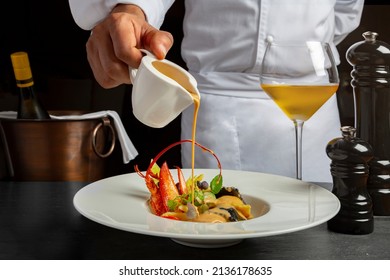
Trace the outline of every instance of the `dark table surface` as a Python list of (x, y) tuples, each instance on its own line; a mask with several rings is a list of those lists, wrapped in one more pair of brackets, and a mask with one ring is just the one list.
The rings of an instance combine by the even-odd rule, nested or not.
[(348, 235), (331, 232), (327, 228), (326, 223), (312, 228), (296, 232), (274, 236), (248, 239), (234, 246), (214, 249), (193, 248), (180, 245), (168, 238), (155, 237), (132, 233), (111, 228), (94, 222), (86, 218), (77, 212), (73, 205), (73, 196), (88, 183), (76, 182), (8, 182), (2, 181), (0, 185), (0, 259), (17, 260), (24, 259), (54, 259), (58, 260), (81, 259), (95, 260), (100, 259), (206, 259), (257, 259), (280, 260), (293, 259), (297, 260), (316, 259), (328, 260), (333, 259), (390, 259), (390, 217), (375, 217), (373, 233), (366, 235)]

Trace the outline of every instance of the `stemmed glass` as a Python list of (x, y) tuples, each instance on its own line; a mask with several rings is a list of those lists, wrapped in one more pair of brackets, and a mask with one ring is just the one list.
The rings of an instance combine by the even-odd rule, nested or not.
[(302, 180), (302, 135), (304, 122), (310, 118), (337, 90), (339, 83), (339, 79), (337, 69), (330, 45), (327, 43), (315, 41), (282, 41), (280, 42), (269, 40), (264, 56), (260, 76), (260, 83), (263, 90), (275, 101), (278, 106), (293, 122), (295, 127), (296, 143), (296, 178)]

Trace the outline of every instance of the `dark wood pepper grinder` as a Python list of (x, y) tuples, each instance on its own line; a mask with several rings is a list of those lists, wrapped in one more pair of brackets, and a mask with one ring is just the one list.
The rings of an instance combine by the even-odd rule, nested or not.
[(335, 217), (328, 221), (328, 229), (336, 232), (348, 234), (368, 234), (372, 232), (374, 228), (373, 209), (372, 201), (367, 189), (367, 183), (369, 171), (368, 163), (373, 157), (372, 147), (365, 141), (355, 137), (355, 128), (348, 126), (341, 127), (342, 137), (331, 140), (326, 147), (326, 152), (331, 161), (331, 172), (333, 179), (333, 186), (332, 193), (336, 195), (340, 201), (341, 207), (338, 213)]
[(350, 47), (346, 54), (347, 61), (354, 68), (351, 72), (353, 92), (355, 103), (355, 118), (356, 136), (368, 142), (373, 147), (373, 158), (370, 162), (369, 176), (367, 186), (368, 191), (373, 201), (373, 211), (375, 216), (390, 216), (390, 117), (390, 45), (377, 39), (378, 35), (376, 32), (368, 31), (363, 33), (364, 41), (357, 42)]

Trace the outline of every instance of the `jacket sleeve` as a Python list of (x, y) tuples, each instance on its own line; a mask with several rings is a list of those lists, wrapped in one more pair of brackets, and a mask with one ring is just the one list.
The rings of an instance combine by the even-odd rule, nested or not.
[(335, 7), (335, 28), (334, 43), (337, 44), (341, 42), (347, 35), (359, 26), (364, 5), (364, 0), (337, 0)]
[(149, 23), (159, 29), (163, 22), (166, 13), (175, 0), (69, 0), (70, 9), (73, 17), (77, 25), (83, 29), (90, 30), (98, 23), (104, 19), (117, 4), (133, 4), (139, 6), (144, 12)]

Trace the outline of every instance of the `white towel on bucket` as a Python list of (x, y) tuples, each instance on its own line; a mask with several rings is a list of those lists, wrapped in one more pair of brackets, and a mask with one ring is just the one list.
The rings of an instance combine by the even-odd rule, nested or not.
[[(138, 155), (137, 151), (124, 128), (123, 124), (117, 112), (110, 110), (101, 111), (79, 115), (65, 115), (61, 116), (55, 115), (51, 115), (51, 119), (75, 120), (92, 119), (104, 117), (110, 116), (113, 120), (121, 147), (123, 155), (123, 162), (127, 163)], [(6, 118), (15, 119), (18, 113), (14, 111), (4, 111), (0, 113), (0, 118)]]

